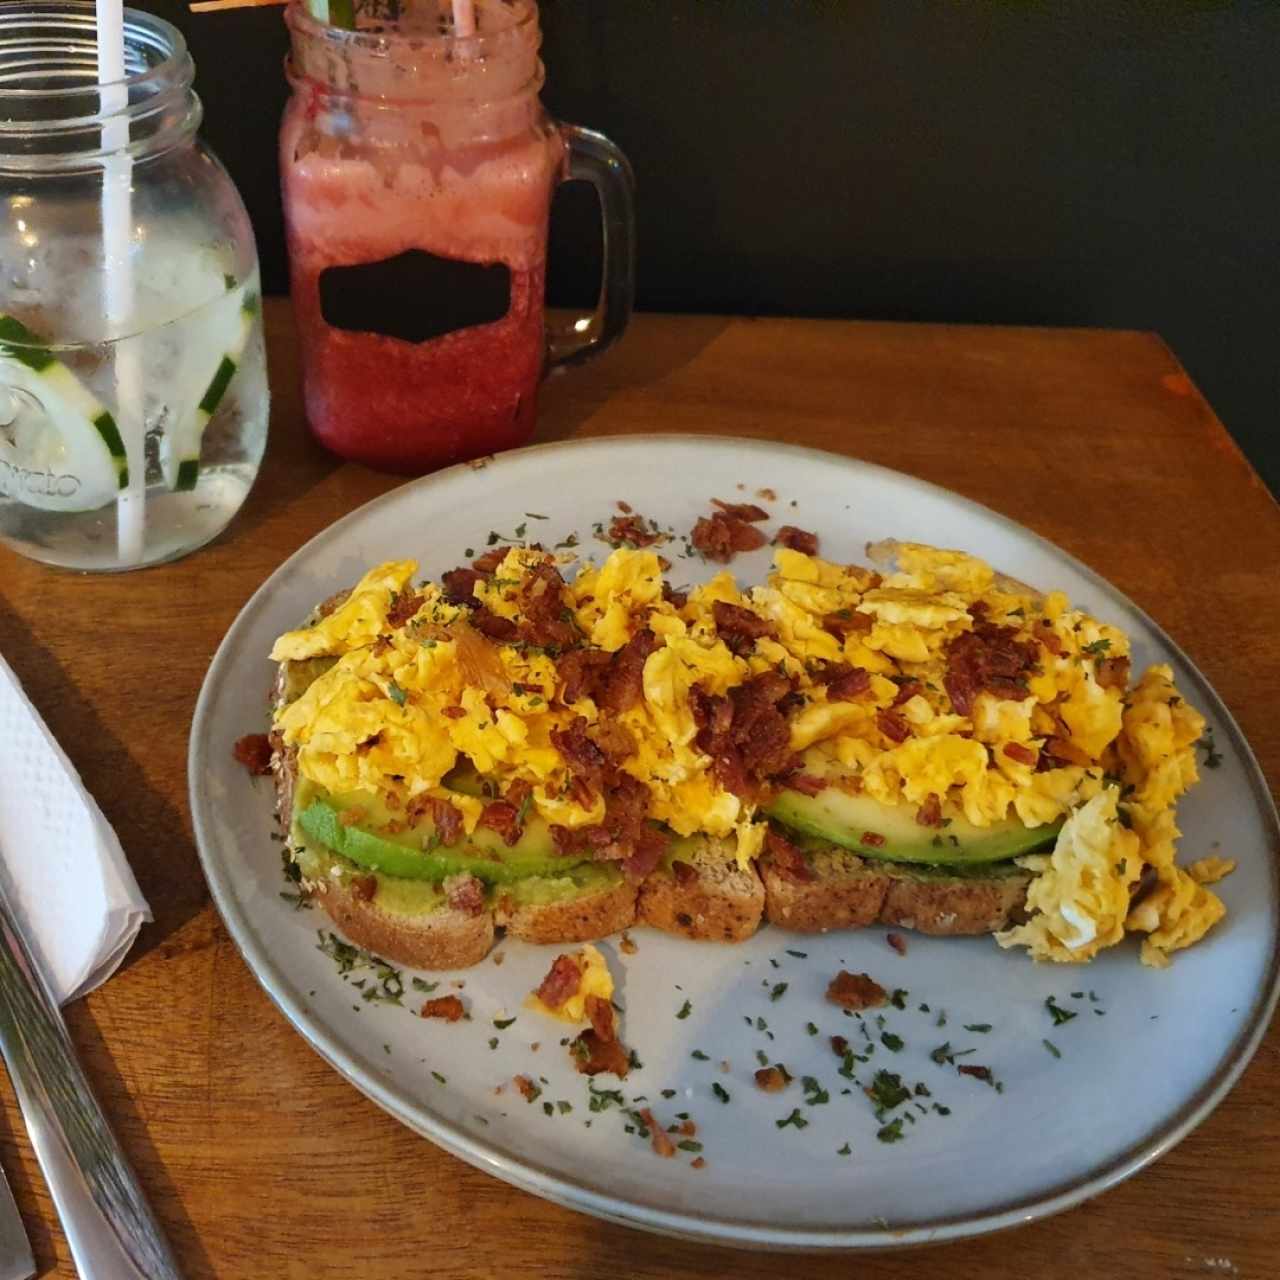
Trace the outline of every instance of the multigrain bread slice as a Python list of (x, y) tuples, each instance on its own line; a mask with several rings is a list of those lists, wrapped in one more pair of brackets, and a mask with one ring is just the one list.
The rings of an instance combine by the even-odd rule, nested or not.
[(691, 838), (682, 840), (640, 887), (637, 905), (637, 922), (668, 932), (697, 940), (740, 942), (752, 936), (759, 927), (765, 904), (765, 890), (754, 868), (740, 868), (730, 846), (713, 838)]
[(766, 897), (765, 918), (777, 927), (812, 933), (883, 923), (940, 936), (984, 934), (1005, 928), (1022, 918), (1030, 874), (1003, 863), (983, 873), (948, 874), (945, 870), (861, 858), (837, 847), (813, 843), (804, 850), (811, 879), (803, 879), (777, 865), (768, 854), (759, 863)]
[(636, 920), (637, 886), (623, 878), (615, 885), (595, 893), (553, 902), (531, 904), (518, 902), (511, 894), (498, 891), (495, 907), (496, 922), (510, 936), (537, 944), (581, 943), (601, 939), (630, 927)]

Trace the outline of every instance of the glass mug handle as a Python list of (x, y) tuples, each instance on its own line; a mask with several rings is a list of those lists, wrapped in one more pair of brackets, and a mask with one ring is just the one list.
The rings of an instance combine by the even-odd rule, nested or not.
[(547, 322), (547, 371), (584, 362), (603, 352), (621, 336), (632, 315), (635, 286), (635, 248), (634, 177), (630, 164), (620, 149), (603, 134), (574, 125), (560, 124), (559, 129), (566, 146), (566, 165), (561, 181), (585, 180), (594, 186), (601, 206), (603, 237), (603, 272), (595, 312), (568, 321)]

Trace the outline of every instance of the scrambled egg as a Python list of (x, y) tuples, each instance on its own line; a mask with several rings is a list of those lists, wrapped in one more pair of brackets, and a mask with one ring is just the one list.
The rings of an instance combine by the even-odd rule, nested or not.
[(614, 983), (604, 958), (596, 947), (586, 944), (572, 957), (581, 973), (577, 991), (566, 999), (562, 1005), (553, 1008), (542, 1001), (535, 991), (525, 999), (526, 1008), (569, 1023), (581, 1023), (587, 1021), (586, 1002), (588, 996), (595, 996), (610, 1002), (614, 991)]
[[(653, 550), (616, 550), (600, 565), (585, 565), (564, 591), (565, 612), (590, 647), (615, 655), (644, 627), (657, 639), (642, 668), (643, 699), (616, 718), (636, 745), (620, 765), (649, 789), (649, 815), (679, 833), (732, 838), (743, 866), (760, 853), (767, 830), (754, 805), (718, 783), (710, 757), (699, 748), (694, 689), (721, 696), (768, 670), (786, 675), (799, 701), (787, 718), (791, 749), (820, 766), (856, 775), (862, 791), (883, 804), (919, 807), (931, 796), (978, 827), (1014, 819), (1032, 828), (1069, 816), (1052, 853), (1020, 860), (1037, 874), (1029, 895), (1030, 920), (998, 937), (1046, 961), (1082, 961), (1134, 931), (1145, 935), (1141, 958), (1154, 966), (1204, 935), (1225, 910), (1208, 885), (1232, 868), (1224, 858), (1176, 866), (1174, 804), (1198, 778), (1194, 750), (1205, 722), (1176, 692), (1169, 667), (1154, 666), (1129, 688), (1129, 643), (1124, 633), (1073, 608), (1061, 593), (1040, 595), (964, 552), (894, 542), (883, 574), (778, 547), (767, 582), (744, 591), (726, 571), (678, 599), (664, 591), (662, 565)], [(575, 828), (602, 821), (604, 798), (583, 799), (552, 737), (579, 717), (604, 728), (611, 718), (586, 695), (566, 706), (554, 654), (534, 646), (488, 641), (470, 626), (470, 610), (450, 602), (434, 584), (413, 585), (414, 561), (398, 561), (372, 568), (331, 616), (280, 637), (270, 655), (277, 661), (329, 656), (337, 661), (277, 717), (276, 727), (297, 750), (299, 773), (333, 792), (368, 790), (402, 801), (421, 794), (450, 798), (473, 831), (484, 803), (446, 790), (442, 780), (463, 760), (504, 789), (517, 779), (532, 787), (530, 802), (547, 822)], [(996, 625), (1035, 658), (1014, 683), (952, 702), (948, 649), (982, 623)], [(474, 585), (475, 602), (497, 617), (520, 623), (523, 592), (546, 553), (513, 546), (491, 577)], [(717, 603), (747, 609), (771, 632), (732, 650), (716, 628)], [(828, 697), (829, 664), (857, 667), (869, 675), (857, 697)]]

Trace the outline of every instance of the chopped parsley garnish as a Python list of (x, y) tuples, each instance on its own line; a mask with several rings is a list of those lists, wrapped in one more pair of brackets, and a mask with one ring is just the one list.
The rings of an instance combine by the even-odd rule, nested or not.
[(903, 1139), (903, 1118), (899, 1118), (881, 1127), (876, 1134), (878, 1140), (883, 1143), (892, 1143)]
[(890, 1003), (896, 1008), (900, 1010), (905, 1010), (906, 1006), (906, 1001), (909, 996), (909, 992), (903, 989), (895, 989), (890, 997)]
[(1217, 751), (1212, 728), (1208, 729), (1204, 735), (1197, 743), (1205, 752), (1204, 764), (1206, 768), (1217, 769), (1223, 762), (1223, 755)]
[(1055, 1044), (1046, 1038), (1041, 1041), (1048, 1052), (1050, 1052), (1054, 1058), (1060, 1059), (1062, 1056), (1061, 1051), (1057, 1048)]
[(699, 1153), (703, 1150), (703, 1145), (695, 1140), (690, 1139), (686, 1139), (676, 1144), (678, 1149), (686, 1152)]
[(504, 1019), (493, 1019), (493, 1026), (500, 1030), (506, 1029), (516, 1021), (516, 1016)]
[(798, 958), (803, 959), (807, 958), (807, 953), (796, 950), (786, 949), (786, 954)]
[(934, 1026), (941, 1028), (947, 1024), (947, 1015), (945, 1010), (940, 1010)]
[(665, 1088), (661, 1091), (661, 1095), (664, 1099), (668, 1099), (676, 1095), (676, 1089)]
[(433, 1070), (431, 1072), (432, 1077), (441, 1085), (446, 1085), (447, 1081), (446, 1077), (437, 1071)]
[(541, 520), (546, 520), (550, 518), (546, 515), (532, 512), (525, 512), (524, 515), (529, 518)]
[(494, 1036), (489, 1039), (488, 1044), (490, 1050), (496, 1050), (499, 1044), (499, 1037)]
[(806, 1025), (806, 1031), (808, 1035), (815, 1036), (819, 1034), (819, 1028), (813, 1022), (808, 1022)]
[(776, 1127), (780, 1129), (790, 1126), (799, 1129), (806, 1128), (809, 1122), (803, 1115), (797, 1107), (787, 1117), (775, 1121)]
[(969, 1032), (983, 1034), (989, 1033), (992, 1029), (992, 1024), (986, 1023), (976, 1023), (974, 1024), (965, 1024), (964, 1029)]
[(406, 702), (407, 696), (404, 690), (393, 680), (388, 682), (387, 691), (388, 695), (396, 705), (403, 707)]
[(547, 1101), (542, 1104), (543, 1106), (544, 1113), (549, 1116), (554, 1115), (554, 1107), (552, 1102)]
[(900, 1037), (893, 1033), (887, 1031), (882, 1033), (880, 1040), (885, 1047), (894, 1052), (899, 1052), (904, 1046), (904, 1042)]
[(932, 1107), (934, 1112), (942, 1116), (949, 1116), (951, 1113), (951, 1109), (939, 1103), (935, 1102)]
[(1098, 656), (1110, 649), (1111, 643), (1109, 639), (1105, 638), (1101, 638), (1082, 647), (1082, 653), (1092, 656)]
[(890, 1111), (911, 1097), (910, 1090), (902, 1083), (900, 1075), (881, 1069), (875, 1073), (872, 1084), (866, 1091), (878, 1112)]
[(590, 1095), (589, 1104), (589, 1111), (596, 1113), (605, 1111), (614, 1106), (625, 1107), (625, 1098), (619, 1090), (613, 1089), (597, 1089), (593, 1081), (590, 1081), (588, 1086)]
[(726, 1104), (731, 1100), (731, 1096), (727, 1090), (718, 1082), (713, 1082), (712, 1087), (712, 1091), (719, 1101)]
[(692, 1010), (692, 1006), (690, 1001), (686, 999), (681, 1007), (675, 1015), (677, 1019), (683, 1020), (689, 1017)]
[(821, 1105), (829, 1103), (829, 1094), (815, 1077), (805, 1076), (802, 1079), (802, 1087), (805, 1092), (805, 1103), (810, 1106)]
[(560, 1114), (565, 1114), (572, 1111), (572, 1104), (565, 1100), (558, 1100), (556, 1103), (556, 1107)]
[(769, 998), (774, 1003), (783, 996), (788, 988), (789, 983), (782, 982), (774, 985), (771, 989)]
[(1052, 995), (1046, 998), (1045, 1005), (1052, 1017), (1054, 1026), (1060, 1025), (1073, 1019), (1078, 1015), (1074, 1012), (1066, 1010), (1057, 1005)]
[(851, 1148), (849, 1143), (847, 1140), (841, 1148), (838, 1148), (836, 1154), (847, 1157), (847, 1156), (851, 1155)]
[(695, 1049), (690, 1056), (696, 1060), (701, 1061), (708, 1061), (710, 1057), (706, 1053), (699, 1049)]
[(769, 1061), (768, 1057), (763, 1050), (758, 1049), (756, 1052), (756, 1058), (762, 1067), (766, 1067), (769, 1065)]

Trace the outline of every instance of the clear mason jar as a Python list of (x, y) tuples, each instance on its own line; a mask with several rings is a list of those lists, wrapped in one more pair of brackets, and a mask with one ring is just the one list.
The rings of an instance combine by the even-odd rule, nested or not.
[(252, 230), (238, 192), (222, 165), (195, 136), (203, 110), (193, 88), (194, 67), (181, 34), (168, 22), (134, 10), (125, 10), (125, 80), (96, 84), (96, 22), (92, 3), (57, 2), (0, 5), (0, 539), (23, 554), (54, 565), (83, 570), (121, 570), (177, 558), (216, 537), (242, 505), (257, 473), (266, 440), (268, 404), (257, 260)]
[[(551, 119), (538, 96), (545, 81), (535, 0), (475, 0), (473, 32), (455, 32), (449, 4), (361, 5), (347, 30), (318, 20), (301, 0), (289, 0), (291, 51), (286, 70), (293, 91), (281, 126), (280, 159), (294, 308), (297, 319), (308, 422), (317, 439), (340, 456), (386, 470), (414, 473), (526, 443), (534, 428), (539, 384), (547, 370), (599, 354), (623, 332), (631, 313), (634, 279), (633, 177), (625, 155), (602, 134)], [(601, 203), (604, 247), (601, 285), (594, 314), (548, 324), (544, 303), (549, 218), (555, 187), (566, 179), (590, 182)]]

